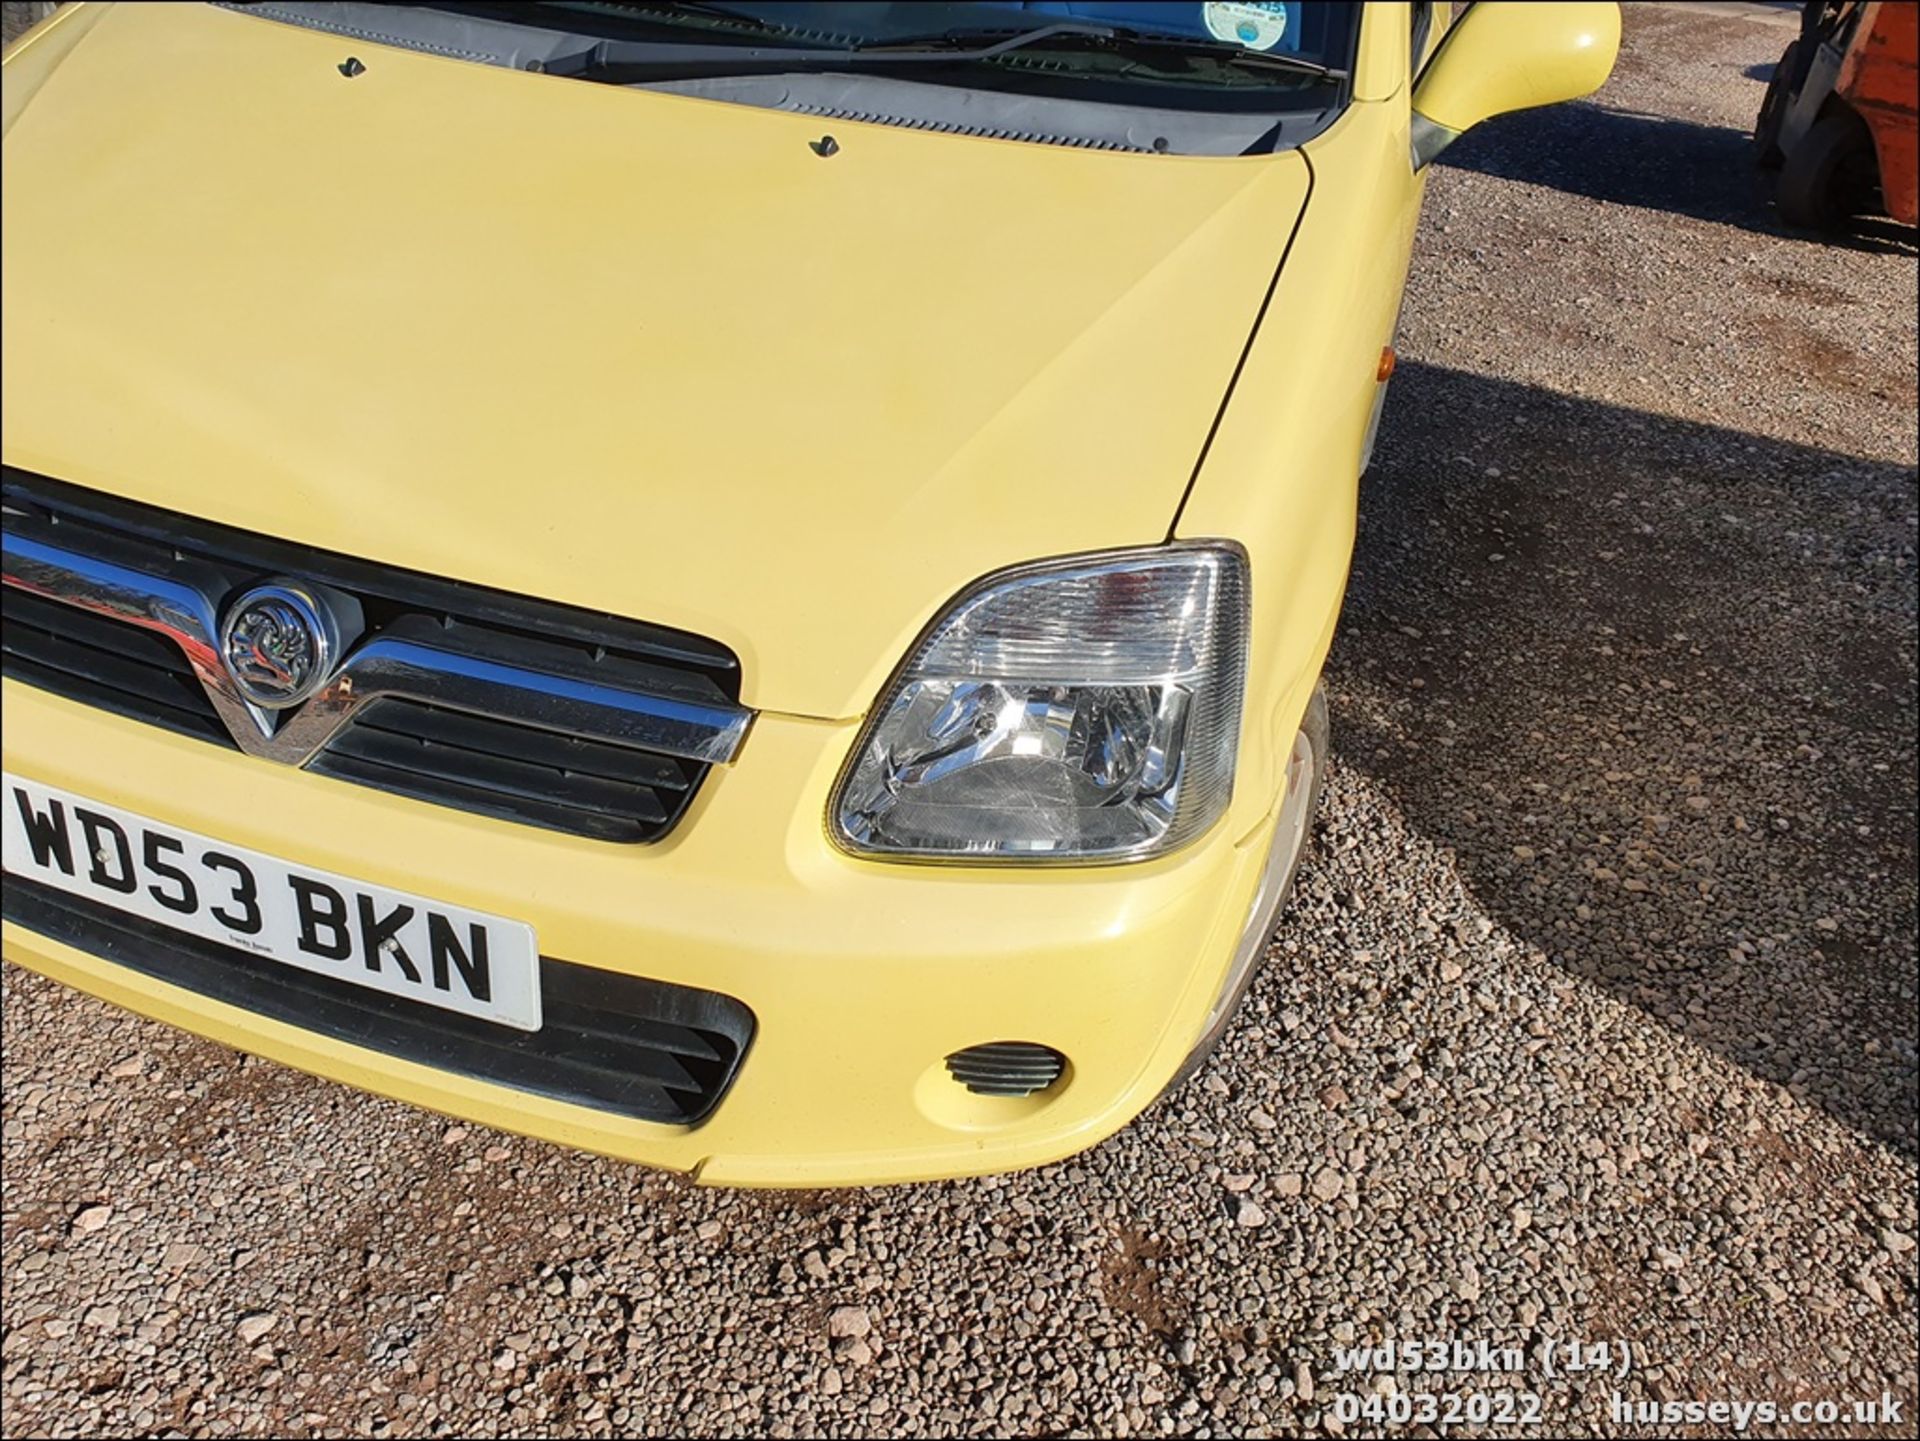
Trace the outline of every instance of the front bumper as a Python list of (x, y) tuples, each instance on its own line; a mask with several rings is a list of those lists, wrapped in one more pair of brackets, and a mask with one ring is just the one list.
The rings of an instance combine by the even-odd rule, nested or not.
[[(118, 718), (11, 681), (4, 684), (6, 768), (125, 809), (293, 861), (532, 923), (546, 956), (724, 993), (751, 1007), (759, 1026), (738, 1077), (714, 1114), (694, 1128), (644, 1122), (432, 1068), (256, 1015), (8, 924), (5, 957), (120, 1005), (249, 1052), (461, 1118), (685, 1173), (707, 1184), (819, 1186), (899, 1182), (1017, 1169), (1078, 1152), (1119, 1128), (1155, 1098), (1197, 1036), (1242, 933), (1270, 834), (1264, 823), (1239, 842), (1222, 826), (1170, 858), (1131, 867), (1023, 872), (870, 863), (839, 853), (823, 834), (828, 793), (857, 727), (762, 713), (736, 763), (713, 770), (681, 827), (653, 847), (619, 846), (477, 817), (341, 783)], [(1068, 1057), (1068, 1074), (1045, 1094), (1020, 1100), (972, 1095), (947, 1076), (942, 1058), (963, 1047), (1000, 1040), (1040, 1041)]]

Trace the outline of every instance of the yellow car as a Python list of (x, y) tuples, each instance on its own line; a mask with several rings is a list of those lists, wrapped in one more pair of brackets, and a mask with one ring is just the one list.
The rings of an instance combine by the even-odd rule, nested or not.
[(1489, 114), (1590, 93), (1610, 71), (1620, 24), (1613, 4), (1432, 3), (66, 5), (4, 58), (4, 955), (16, 963), (217, 1041), (442, 1112), (731, 1185), (877, 1184), (1011, 1169), (1058, 1159), (1111, 1134), (1201, 1061), (1249, 980), (1305, 844), (1328, 736), (1316, 683), (1338, 614), (1427, 160)]

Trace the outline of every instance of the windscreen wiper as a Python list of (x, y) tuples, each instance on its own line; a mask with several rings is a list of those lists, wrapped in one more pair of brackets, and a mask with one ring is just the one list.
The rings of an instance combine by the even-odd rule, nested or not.
[(1167, 49), (1205, 56), (1221, 63), (1238, 65), (1244, 68), (1280, 71), (1328, 81), (1340, 81), (1348, 78), (1348, 71), (1280, 52), (1250, 50), (1230, 42), (1202, 39), (1125, 29), (1115, 31), (1114, 48), (1118, 50), (1137, 49)]
[(1328, 80), (1344, 79), (1348, 73), (1295, 57), (1249, 50), (1221, 42), (1155, 35), (1123, 27), (1064, 22), (1003, 35), (985, 46), (972, 43), (987, 37), (980, 32), (904, 38), (840, 48), (763, 46), (744, 44), (697, 44), (608, 38), (582, 50), (528, 65), (554, 75), (617, 84), (664, 78), (712, 74), (880, 68), (917, 64), (952, 65), (991, 60), (1034, 45), (1064, 41), (1117, 51), (1175, 49), (1203, 55), (1220, 62), (1307, 75)]
[[(999, 44), (965, 54), (962, 58), (984, 58), (1060, 37), (1078, 37), (1087, 47), (1108, 49), (1121, 53), (1143, 50), (1174, 51), (1258, 69), (1281, 70), (1330, 80), (1345, 79), (1347, 72), (1284, 53), (1251, 50), (1230, 42), (1144, 30), (1124, 25), (1064, 22), (1025, 31), (1009, 32)], [(858, 53), (876, 55), (890, 52), (916, 54), (963, 49), (968, 42), (983, 38), (987, 32), (974, 31), (900, 38), (860, 45)]]
[(616, 82), (711, 70), (800, 70), (921, 63), (951, 64), (991, 58), (1063, 34), (1105, 37), (1111, 33), (1108, 28), (1064, 22), (1010, 35), (982, 48), (966, 49), (956, 37), (943, 36), (908, 42), (871, 43), (838, 48), (687, 43), (609, 38), (570, 55), (554, 57), (543, 64), (544, 72), (565, 77)]

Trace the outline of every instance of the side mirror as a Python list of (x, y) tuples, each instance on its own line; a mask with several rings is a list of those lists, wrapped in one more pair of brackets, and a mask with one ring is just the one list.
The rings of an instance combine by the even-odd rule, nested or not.
[(1420, 78), (1412, 96), (1414, 165), (1421, 169), (1464, 131), (1495, 115), (1582, 97), (1596, 91), (1610, 75), (1618, 52), (1621, 30), (1620, 6), (1611, 2), (1532, 3), (1528, 0), (1477, 0), (1450, 30)]

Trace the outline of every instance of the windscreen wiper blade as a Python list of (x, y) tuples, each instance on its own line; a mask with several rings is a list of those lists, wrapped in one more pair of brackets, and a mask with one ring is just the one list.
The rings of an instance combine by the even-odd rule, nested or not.
[(607, 39), (576, 52), (533, 64), (553, 75), (612, 83), (708, 74), (878, 68), (918, 64), (950, 65), (990, 60), (1030, 46), (1070, 39), (1101, 48), (1184, 49), (1222, 61), (1334, 79), (1344, 78), (1346, 73), (1293, 57), (1246, 50), (1218, 42), (1156, 36), (1123, 28), (1072, 22), (1062, 22), (1001, 36), (988, 45), (973, 44), (985, 35), (961, 33), (874, 42), (843, 48), (826, 48)]
[(1239, 65), (1245, 68), (1281, 71), (1334, 81), (1347, 79), (1349, 72), (1282, 52), (1252, 50), (1230, 42), (1137, 30), (1129, 27), (1109, 27), (1112, 31), (1109, 48), (1123, 53), (1129, 50), (1170, 50), (1203, 56), (1221, 63)]
[(970, 49), (955, 44), (951, 37), (908, 43), (893, 42), (837, 48), (735, 44), (697, 44), (608, 38), (574, 54), (552, 58), (542, 65), (546, 73), (573, 78), (619, 81), (716, 70), (728, 71), (829, 69), (921, 63), (947, 64), (988, 59), (1060, 34), (1109, 35), (1109, 28), (1065, 22), (1011, 35), (988, 46)]

